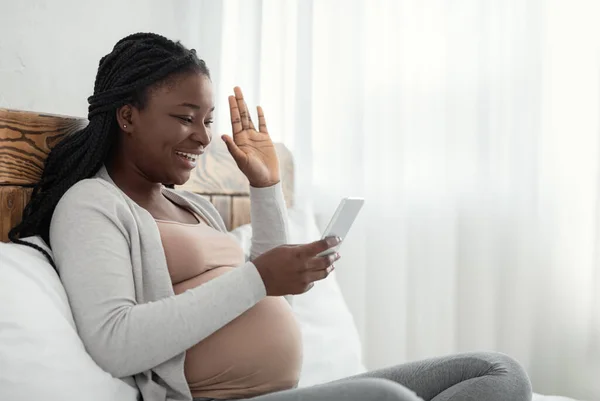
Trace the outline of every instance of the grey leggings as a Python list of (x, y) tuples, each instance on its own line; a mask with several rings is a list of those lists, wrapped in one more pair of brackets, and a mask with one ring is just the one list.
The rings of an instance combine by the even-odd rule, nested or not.
[[(502, 354), (494, 353), (467, 353), (409, 363), (374, 371), (329, 383), (310, 387), (293, 389), (254, 397), (251, 401), (427, 401), (531, 401), (532, 391), (529, 379), (522, 367), (514, 360)], [(207, 399), (198, 398), (193, 401), (206, 401)]]

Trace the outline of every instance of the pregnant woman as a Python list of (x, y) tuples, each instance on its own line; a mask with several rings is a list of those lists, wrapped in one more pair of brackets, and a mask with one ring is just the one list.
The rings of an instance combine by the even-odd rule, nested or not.
[(20, 224), (10, 232), (11, 240), (20, 244), (25, 236), (40, 235), (52, 248), (55, 265), (68, 295), (77, 327), (88, 352), (100, 367), (138, 389), (144, 401), (252, 399), (256, 401), (418, 401), (530, 401), (530, 382), (519, 364), (505, 355), (490, 353), (461, 354), (405, 364), (310, 388), (296, 388), (302, 360), (301, 337), (290, 304), (293, 295), (308, 291), (314, 281), (326, 278), (339, 254), (319, 258), (317, 254), (338, 244), (336, 237), (300, 246), (287, 245), (286, 213), (280, 180), (278, 160), (260, 106), (253, 122), (239, 87), (229, 99), (233, 135), (223, 137), (231, 154), (251, 185), (252, 251), (247, 258), (209, 201), (197, 195), (168, 187), (185, 183), (212, 139), (211, 127), (215, 105), (209, 70), (194, 51), (156, 34), (138, 33), (120, 40), (111, 52), (100, 60), (93, 94), (89, 99), (89, 126), (62, 140), (51, 152)]

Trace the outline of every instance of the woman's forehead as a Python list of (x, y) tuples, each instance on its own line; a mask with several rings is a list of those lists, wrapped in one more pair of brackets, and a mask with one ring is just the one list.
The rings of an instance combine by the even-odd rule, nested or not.
[(167, 84), (161, 85), (151, 92), (149, 100), (159, 106), (171, 107), (186, 104), (196, 105), (202, 109), (210, 109), (214, 107), (213, 90), (211, 81), (206, 75), (198, 73), (184, 75), (176, 78)]

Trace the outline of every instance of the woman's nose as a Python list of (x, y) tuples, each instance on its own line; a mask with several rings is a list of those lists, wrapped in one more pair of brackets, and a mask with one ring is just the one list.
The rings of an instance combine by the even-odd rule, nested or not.
[(192, 139), (195, 141), (201, 143), (204, 147), (208, 146), (211, 141), (211, 137), (210, 130), (204, 125), (193, 132)]

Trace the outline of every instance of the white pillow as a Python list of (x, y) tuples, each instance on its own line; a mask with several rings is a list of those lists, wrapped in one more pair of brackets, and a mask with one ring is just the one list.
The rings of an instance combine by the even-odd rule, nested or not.
[[(29, 247), (0, 242), (0, 400), (89, 401), (137, 400), (138, 391), (120, 380), (114, 378), (99, 367), (87, 353), (76, 331), (66, 294), (56, 273), (41, 253)], [(24, 239), (48, 249), (39, 238), (32, 237)]]
[[(304, 348), (304, 357), (299, 386), (304, 387), (332, 381), (364, 372), (366, 370), (362, 362), (361, 345), (354, 320), (343, 297), (339, 286), (336, 280), (334, 271), (327, 279), (317, 282), (313, 288), (307, 293), (294, 297), (293, 308), (302, 332)], [(320, 239), (321, 235), (309, 207), (298, 209), (293, 208), (288, 211), (289, 217), (289, 242), (297, 244), (307, 243)], [(236, 235), (247, 252), (249, 248), (252, 231), (249, 224), (236, 229)]]

